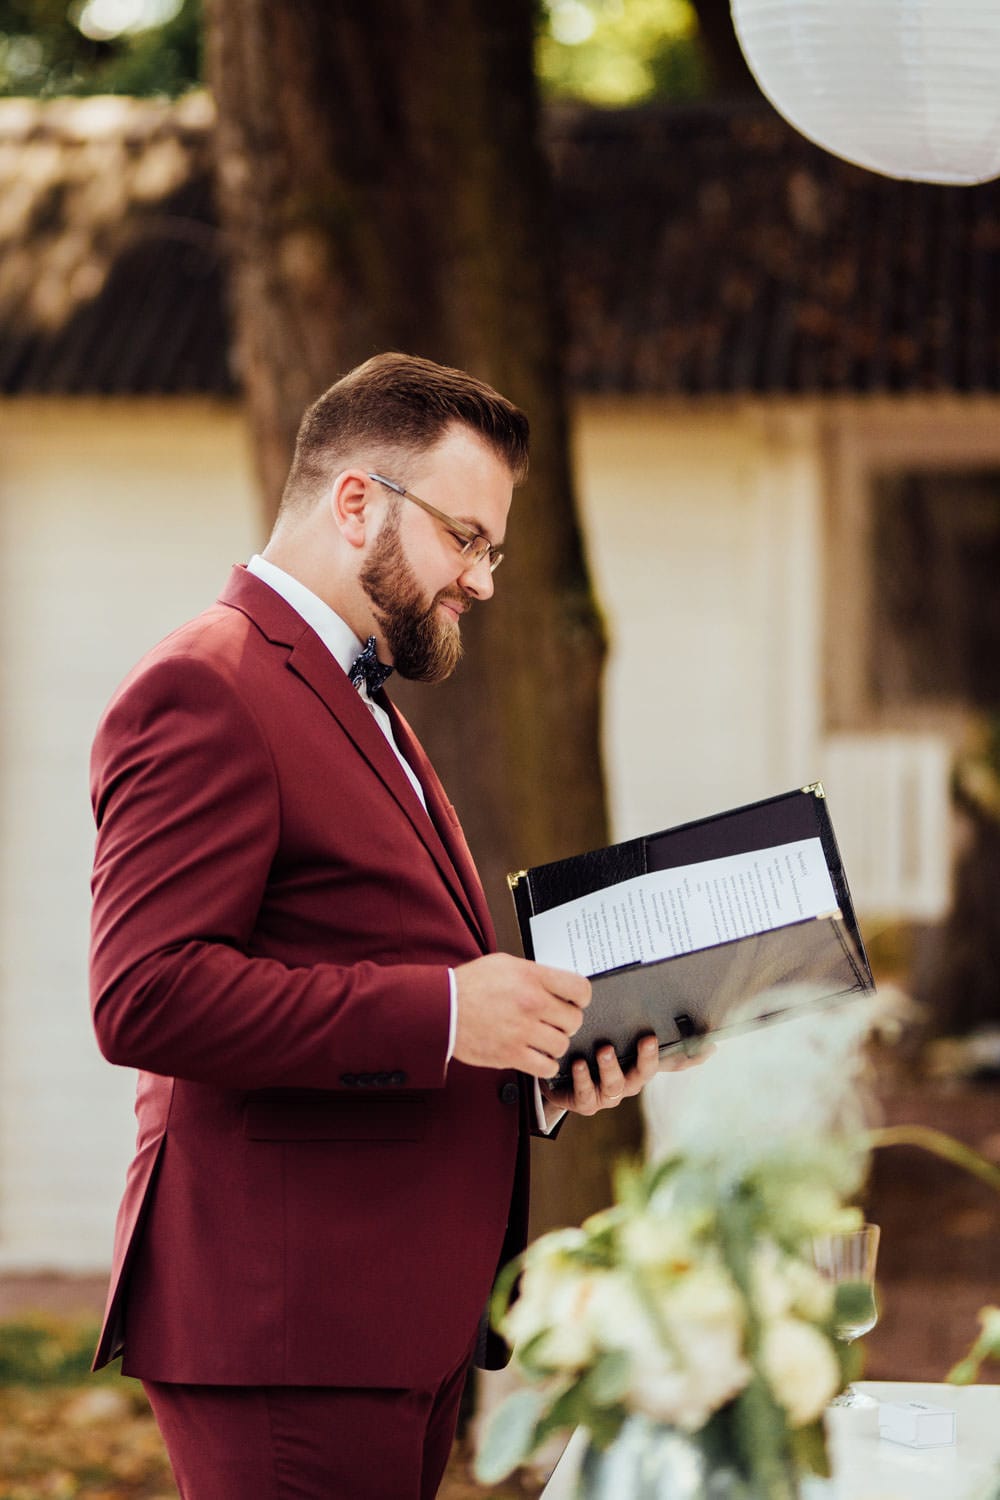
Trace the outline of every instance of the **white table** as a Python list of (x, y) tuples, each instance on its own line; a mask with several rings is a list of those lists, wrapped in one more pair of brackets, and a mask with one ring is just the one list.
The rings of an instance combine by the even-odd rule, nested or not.
[[(955, 1446), (916, 1450), (879, 1439), (876, 1408), (832, 1409), (827, 1420), (834, 1475), (830, 1481), (808, 1481), (803, 1500), (1000, 1500), (1000, 1386), (957, 1387), (944, 1384), (860, 1381), (857, 1387), (880, 1401), (923, 1401), (957, 1411), (957, 1441)], [(575, 1500), (575, 1485), (584, 1445), (583, 1434), (575, 1434), (543, 1491), (542, 1500)]]

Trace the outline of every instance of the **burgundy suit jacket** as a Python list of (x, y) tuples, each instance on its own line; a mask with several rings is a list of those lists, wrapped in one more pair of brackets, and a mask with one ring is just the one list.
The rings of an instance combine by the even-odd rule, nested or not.
[(101, 1050), (112, 1062), (139, 1068), (137, 1148), (119, 1215), (106, 1319), (95, 1365), (124, 1350), (124, 1371), (156, 1380), (232, 1384), (427, 1385), (458, 1363), (473, 1337), (497, 1267), (524, 1245), (527, 1183), (525, 1094), (515, 1073), (445, 1064), (450, 1014), (447, 969), (494, 949), (495, 940), (483, 893), (453, 809), (411, 731), (392, 709), (396, 739), (426, 790), (428, 816), (367, 707), (314, 631), (268, 585), (237, 567), (217, 605), (161, 643), (125, 680), (100, 723), (93, 754), (93, 797), (97, 826), (91, 980), (94, 1022)]

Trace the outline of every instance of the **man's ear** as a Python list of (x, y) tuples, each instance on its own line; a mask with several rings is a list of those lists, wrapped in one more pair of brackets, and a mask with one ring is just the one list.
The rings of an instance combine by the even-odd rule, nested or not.
[(349, 545), (359, 548), (363, 546), (372, 524), (371, 503), (371, 493), (366, 474), (362, 470), (351, 469), (342, 471), (336, 476), (329, 494), (328, 503), (334, 522)]

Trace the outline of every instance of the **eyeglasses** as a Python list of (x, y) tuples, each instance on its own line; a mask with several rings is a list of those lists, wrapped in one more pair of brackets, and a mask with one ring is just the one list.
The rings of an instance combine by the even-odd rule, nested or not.
[(477, 566), (483, 559), (488, 559), (490, 573), (495, 572), (503, 559), (503, 551), (497, 548), (485, 537), (464, 523), (441, 511), (404, 487), (376, 473), (369, 473), (368, 477), (396, 494), (411, 501), (442, 524), (459, 544), (461, 556), (466, 559), (470, 567)]

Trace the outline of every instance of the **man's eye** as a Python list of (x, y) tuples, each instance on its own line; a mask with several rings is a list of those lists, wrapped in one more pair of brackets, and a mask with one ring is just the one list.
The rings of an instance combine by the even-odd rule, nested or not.
[(471, 545), (471, 539), (460, 534), (454, 531), (450, 531), (449, 534), (461, 552), (465, 550)]

